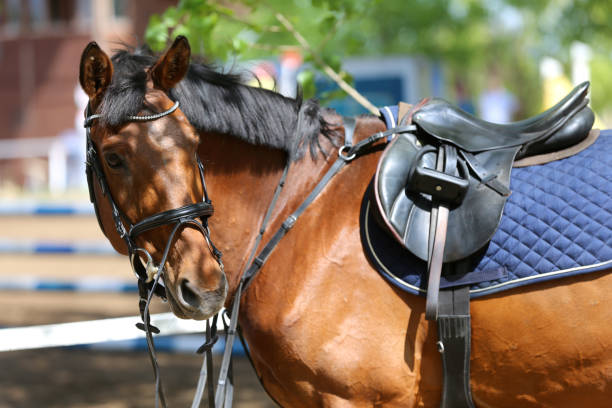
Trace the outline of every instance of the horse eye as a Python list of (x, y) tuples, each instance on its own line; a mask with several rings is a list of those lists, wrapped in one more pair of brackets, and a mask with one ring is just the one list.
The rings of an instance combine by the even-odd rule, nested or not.
[(123, 164), (123, 162), (121, 158), (118, 154), (114, 153), (105, 153), (104, 158), (106, 162), (109, 167), (115, 169), (120, 168)]

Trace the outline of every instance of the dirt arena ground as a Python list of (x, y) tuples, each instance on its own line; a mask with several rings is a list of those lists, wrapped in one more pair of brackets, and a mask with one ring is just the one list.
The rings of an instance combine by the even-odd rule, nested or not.
[[(114, 352), (56, 348), (0, 353), (0, 408), (66, 407), (71, 408), (91, 407), (108, 408), (154, 407), (153, 370), (146, 352)], [(80, 321), (113, 317), (132, 316), (137, 314), (137, 294), (0, 291), (0, 327), (10, 327)], [(53, 279), (68, 279), (88, 276), (113, 278), (130, 282), (134, 279), (126, 258), (118, 256), (13, 255), (0, 254), (0, 278), (17, 275)], [(0, 217), (0, 238), (62, 240), (104, 240), (94, 216), (64, 217)], [(169, 407), (185, 407), (191, 404), (201, 364), (201, 356), (194, 354), (158, 353), (167, 401)], [(235, 363), (235, 406), (239, 408), (267, 408), (276, 406), (265, 394), (246, 358), (240, 356)], [(154, 306), (153, 313), (168, 312), (167, 306), (158, 301)]]

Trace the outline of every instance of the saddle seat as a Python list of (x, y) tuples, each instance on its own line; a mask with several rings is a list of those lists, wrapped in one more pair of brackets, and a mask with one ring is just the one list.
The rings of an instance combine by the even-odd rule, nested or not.
[[(589, 109), (584, 109), (588, 103), (587, 98), (589, 83), (585, 82), (576, 87), (564, 98), (554, 106), (539, 115), (522, 121), (506, 124), (498, 124), (485, 121), (469, 114), (441, 99), (433, 99), (413, 114), (412, 121), (420, 127), (423, 132), (443, 142), (454, 145), (463, 150), (472, 153), (521, 146), (517, 159), (538, 154), (560, 150), (581, 141), (587, 134), (581, 128), (591, 126), (593, 122), (593, 112)], [(571, 126), (565, 126), (571, 118)]]
[(474, 117), (439, 99), (431, 100), (407, 115), (400, 123), (406, 125), (406, 117), (416, 126), (416, 130), (397, 134), (387, 146), (380, 159), (374, 182), (374, 194), (378, 209), (378, 219), (388, 232), (409, 251), (429, 263), (434, 237), (436, 209), (441, 204), (449, 209), (443, 258), (445, 264), (466, 259), (486, 246), (498, 227), (506, 200), (509, 195), (510, 175), (514, 161), (521, 158), (559, 150), (578, 143), (587, 137), (594, 121), (594, 116), (588, 105), (587, 95), (589, 83), (585, 82), (577, 87), (554, 107), (532, 118), (511, 124), (493, 124)]

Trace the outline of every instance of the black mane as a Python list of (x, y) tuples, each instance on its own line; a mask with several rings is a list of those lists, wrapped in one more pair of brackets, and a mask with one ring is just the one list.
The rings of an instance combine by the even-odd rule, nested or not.
[[(245, 85), (240, 75), (220, 72), (208, 64), (192, 61), (187, 74), (169, 93), (169, 98), (180, 101), (180, 108), (197, 130), (232, 135), (253, 144), (263, 145), (284, 150), (292, 160), (302, 156), (305, 146), (309, 146), (312, 157), (316, 157), (318, 150), (324, 153), (319, 142), (319, 133), (334, 143), (337, 133), (329, 123), (323, 118), (321, 109), (316, 101), (289, 98), (268, 90)], [(117, 51), (112, 58), (114, 69), (113, 78), (100, 106), (100, 112), (105, 123), (109, 126), (116, 127), (126, 122), (128, 116), (134, 115), (143, 110), (147, 77), (144, 70), (154, 64), (157, 58), (147, 48), (141, 47), (131, 52), (126, 50)]]

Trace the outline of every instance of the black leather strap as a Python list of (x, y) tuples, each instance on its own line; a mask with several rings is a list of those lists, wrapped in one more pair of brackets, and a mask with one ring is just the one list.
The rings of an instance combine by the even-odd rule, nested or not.
[[(449, 214), (449, 203), (438, 200), (434, 200), (432, 195), (432, 206), (429, 236), (428, 280), (426, 304), (426, 318), (429, 320), (438, 320), (439, 289), (445, 249)], [(438, 159), (436, 165), (436, 170), (450, 175), (454, 175), (457, 169), (458, 154), (456, 147), (449, 145), (441, 145), (438, 150)]]
[(502, 183), (497, 179), (497, 174), (493, 174), (489, 173), (487, 169), (477, 160), (476, 156), (468, 152), (464, 151), (460, 151), (461, 156), (463, 157), (470, 168), (479, 181), (505, 197), (509, 196), (511, 193), (510, 189)]
[(443, 390), (440, 408), (474, 408), (470, 387), (470, 361), (471, 339), (471, 325), (469, 307), (469, 286), (464, 286), (440, 291), (439, 301), (438, 332), (439, 339), (438, 346), (442, 358), (443, 372)]
[(213, 320), (213, 325), (211, 328), (210, 320), (207, 320), (206, 327), (206, 336), (207, 342), (213, 343), (205, 349), (206, 357), (206, 367), (207, 373), (211, 373), (207, 377), (206, 381), (208, 392), (208, 406), (212, 407), (215, 401), (214, 381), (212, 373), (213, 373), (213, 361), (212, 346), (214, 345), (214, 341), (216, 341), (216, 331), (217, 315)]
[(245, 289), (248, 287), (253, 278), (267, 260), (280, 241), (285, 235), (294, 225), (297, 220), (324, 188), (333, 177), (347, 162), (343, 159), (338, 158), (322, 179), (302, 203), (295, 212), (288, 216), (270, 240), (256, 257), (253, 262), (243, 275), (242, 279), (245, 283)]
[[(198, 348), (197, 353), (200, 354), (205, 353), (202, 364), (196, 390), (191, 407), (196, 408), (200, 407), (204, 394), (205, 389), (207, 389), (208, 402), (208, 406), (214, 407), (214, 380), (212, 377), (213, 368), (212, 357), (212, 349), (218, 339), (217, 330), (217, 321), (219, 315), (215, 315), (212, 320), (212, 324), (210, 323), (210, 319), (206, 321), (206, 342)], [(212, 373), (209, 377), (208, 373)]]
[(234, 296), (230, 317), (230, 321), (229, 325), (226, 329), (226, 334), (225, 347), (218, 379), (218, 383), (216, 391), (215, 402), (215, 407), (220, 407), (222, 401), (226, 399), (226, 387), (228, 384), (228, 376), (231, 364), (232, 351), (237, 332), (239, 308), (244, 282), (241, 280)]
[[(314, 200), (318, 196), (328, 183), (341, 169), (346, 164), (356, 157), (367, 144), (361, 144), (359, 149), (350, 148), (346, 156), (339, 155), (339, 157), (294, 213), (288, 216), (270, 240), (256, 257), (242, 276), (241, 281), (244, 282), (244, 291), (248, 288), (253, 278), (267, 261), (269, 257), (280, 241), (293, 226), (297, 220)], [(344, 146), (349, 146), (346, 142), (352, 140), (355, 128), (356, 122), (354, 118), (344, 118), (345, 138), (345, 142)], [(373, 139), (370, 144), (380, 139), (380, 137)]]
[(175, 223), (186, 217), (191, 219), (212, 216), (214, 211), (213, 205), (209, 202), (204, 201), (165, 211), (155, 214), (142, 220), (131, 227), (129, 233), (130, 238), (134, 239), (137, 236), (146, 231), (159, 227)]
[[(361, 154), (363, 153), (365, 149), (369, 147), (379, 140), (390, 137), (398, 133), (407, 133), (412, 132), (416, 130), (416, 125), (407, 125), (405, 126), (398, 126), (394, 128), (381, 132), (376, 133), (365, 139), (361, 141), (356, 144), (348, 151), (347, 156), (350, 157)], [(346, 127), (352, 125), (346, 122), (347, 117), (345, 119), (345, 133), (346, 131)], [(352, 119), (354, 122), (354, 118), (349, 118)]]

